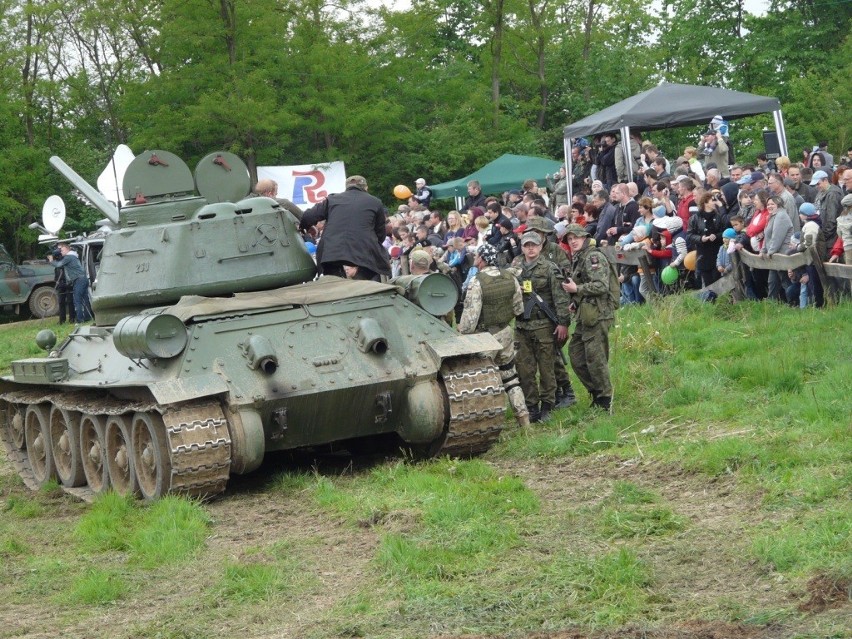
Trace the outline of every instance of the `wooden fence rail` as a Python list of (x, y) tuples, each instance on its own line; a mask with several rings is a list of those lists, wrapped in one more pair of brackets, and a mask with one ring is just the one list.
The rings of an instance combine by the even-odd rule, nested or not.
[[(852, 265), (822, 262), (813, 246), (806, 251), (790, 255), (777, 254), (764, 258), (743, 250), (732, 253), (733, 271), (700, 291), (712, 291), (718, 295), (731, 292), (735, 301), (745, 299), (744, 280), (742, 276), (742, 265), (747, 266), (751, 269), (785, 271), (809, 265), (814, 266), (826, 294), (836, 301), (844, 285), (843, 280), (852, 281)], [(612, 246), (600, 247), (610, 260), (617, 264), (639, 266), (646, 274), (651, 271), (651, 263), (645, 250), (624, 250)]]

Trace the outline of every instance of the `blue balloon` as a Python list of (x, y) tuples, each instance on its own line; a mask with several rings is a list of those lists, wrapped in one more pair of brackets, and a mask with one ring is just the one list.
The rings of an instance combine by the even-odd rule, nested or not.
[(309, 253), (309, 254), (313, 255), (315, 254), (317, 249), (316, 244), (312, 243), (314, 242), (306, 241), (305, 245)]

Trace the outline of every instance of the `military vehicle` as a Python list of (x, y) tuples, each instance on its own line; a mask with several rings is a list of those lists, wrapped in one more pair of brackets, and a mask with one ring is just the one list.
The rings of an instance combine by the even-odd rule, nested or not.
[(4, 246), (0, 244), (0, 302), (0, 307), (13, 311), (18, 314), (24, 309), (28, 309), (34, 317), (42, 318), (58, 314), (58, 302), (55, 290), (54, 269), (47, 261), (31, 261), (18, 265)]
[(487, 450), (501, 433), (505, 408), (501, 379), (491, 357), (500, 347), (490, 334), (460, 336), (439, 318), (456, 304), (453, 283), (423, 279), (392, 284), (316, 277), (316, 266), (299, 235), (295, 218), (271, 198), (249, 196), (249, 173), (239, 157), (225, 152), (206, 155), (193, 173), (178, 156), (160, 150), (143, 152), (129, 165), (122, 184), (128, 202), (117, 209), (57, 156), (50, 163), (111, 220), (114, 230), (105, 237), (91, 300), (95, 323), (78, 327), (58, 347), (51, 331), (41, 331), (36, 339), (49, 355), (12, 362), (12, 375), (0, 379), (0, 435), (8, 456), (27, 486), (34, 489), (55, 478), (65, 490), (86, 500), (109, 489), (151, 500), (172, 492), (205, 497), (223, 492), (230, 475), (256, 470), (268, 452), (358, 442), (373, 437), (395, 437), (420, 455), (471, 454)]

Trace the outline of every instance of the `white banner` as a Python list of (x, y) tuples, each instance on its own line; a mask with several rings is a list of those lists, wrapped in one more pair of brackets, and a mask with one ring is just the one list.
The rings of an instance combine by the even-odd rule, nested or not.
[(290, 200), (304, 211), (326, 198), (329, 194), (343, 192), (345, 188), (345, 182), (346, 176), (344, 162), (340, 161), (334, 161), (329, 163), (286, 166), (261, 166), (257, 168), (258, 180), (266, 178), (274, 180), (278, 185), (278, 197)]

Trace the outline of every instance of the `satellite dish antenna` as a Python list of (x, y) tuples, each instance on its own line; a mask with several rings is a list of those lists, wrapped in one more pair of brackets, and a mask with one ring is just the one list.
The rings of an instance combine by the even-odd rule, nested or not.
[(128, 167), (135, 157), (131, 149), (127, 145), (121, 144), (117, 146), (112, 158), (104, 170), (97, 179), (97, 187), (99, 192), (108, 200), (116, 204), (117, 208), (121, 208), (125, 200), (122, 190), (124, 175)]
[(56, 195), (51, 195), (46, 200), (43, 206), (42, 213), (42, 221), (44, 229), (50, 233), (56, 235), (63, 225), (66, 217), (66, 208), (64, 202), (60, 196)]

